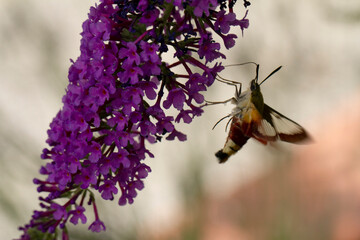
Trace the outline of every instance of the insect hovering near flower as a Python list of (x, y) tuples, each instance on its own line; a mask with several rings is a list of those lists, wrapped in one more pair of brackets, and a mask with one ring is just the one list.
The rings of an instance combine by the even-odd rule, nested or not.
[[(265, 104), (260, 89), (260, 85), (271, 76), (275, 73), (280, 70), (281, 66), (277, 68), (258, 84), (258, 79), (259, 65), (253, 62), (248, 62), (256, 65), (256, 77), (250, 82), (250, 86), (248, 90), (242, 93), (241, 92), (241, 84), (233, 81), (227, 80), (218, 76), (217, 80), (231, 85), (235, 85), (236, 88), (235, 97), (222, 102), (207, 102), (210, 104), (226, 103), (231, 101), (235, 106), (230, 114), (219, 120), (214, 127), (221, 121), (226, 118), (231, 117), (228, 123), (231, 121), (230, 130), (227, 138), (224, 147), (215, 154), (221, 164), (222, 163), (226, 162), (230, 156), (236, 153), (247, 142), (249, 138), (253, 138), (266, 145), (269, 142), (280, 140), (291, 143), (297, 143), (309, 139), (309, 137), (304, 128), (295, 122)], [(236, 84), (240, 84), (240, 90), (237, 89)], [(247, 63), (237, 65), (243, 65)]]

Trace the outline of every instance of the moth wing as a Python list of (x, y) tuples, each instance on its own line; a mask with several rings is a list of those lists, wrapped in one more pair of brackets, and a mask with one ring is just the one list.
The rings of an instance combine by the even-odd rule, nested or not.
[(273, 125), (272, 121), (268, 121), (267, 119), (263, 118), (261, 118), (259, 125), (258, 123), (255, 129), (254, 128), (253, 134), (257, 139), (261, 139), (265, 141), (276, 141), (278, 138), (278, 134), (276, 130)]
[(310, 138), (304, 128), (297, 123), (290, 119), (268, 106), (268, 105), (264, 104), (263, 117), (262, 124), (264, 128), (268, 129), (269, 124), (275, 131), (278, 138), (283, 141), (292, 143), (296, 143)]

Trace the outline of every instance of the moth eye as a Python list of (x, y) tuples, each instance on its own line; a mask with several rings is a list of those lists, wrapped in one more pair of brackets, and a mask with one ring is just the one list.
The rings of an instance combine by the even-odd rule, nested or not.
[(254, 81), (252, 81), (250, 87), (251, 91), (255, 90), (256, 89), (256, 85)]

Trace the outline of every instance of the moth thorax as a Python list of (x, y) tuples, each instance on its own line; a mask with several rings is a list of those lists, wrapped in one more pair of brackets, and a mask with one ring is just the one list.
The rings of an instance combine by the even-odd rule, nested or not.
[(259, 112), (262, 114), (263, 113), (264, 103), (263, 97), (259, 86), (258, 88), (252, 91), (251, 94), (251, 101)]

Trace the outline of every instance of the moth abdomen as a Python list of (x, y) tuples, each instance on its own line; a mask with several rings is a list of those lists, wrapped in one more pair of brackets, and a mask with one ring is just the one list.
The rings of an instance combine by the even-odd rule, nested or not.
[(215, 156), (218, 158), (219, 162), (219, 163), (223, 163), (227, 161), (230, 155), (222, 151), (224, 150), (223, 149), (219, 150), (219, 151), (215, 153)]
[(230, 128), (229, 134), (224, 146), (223, 149), (219, 150), (215, 155), (218, 159), (219, 163), (223, 163), (227, 161), (230, 156), (234, 154), (239, 150), (240, 150), (245, 143), (246, 143), (249, 138), (248, 136), (244, 135), (238, 118), (237, 117), (233, 117), (233, 119)]

